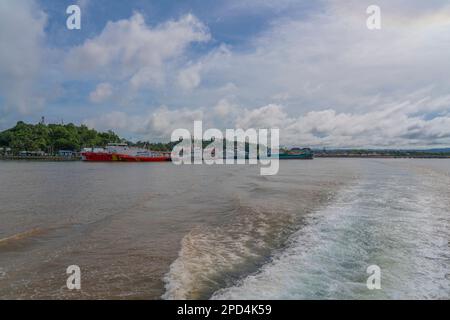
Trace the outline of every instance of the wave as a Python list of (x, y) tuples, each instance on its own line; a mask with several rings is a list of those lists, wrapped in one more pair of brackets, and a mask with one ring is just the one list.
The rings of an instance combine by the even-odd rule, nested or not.
[(338, 214), (342, 212), (342, 194), (336, 202), (306, 218), (304, 226), (290, 237), (287, 247), (282, 251), (275, 254), (269, 262), (253, 273), (239, 280), (231, 286), (222, 288), (213, 293), (210, 299), (291, 299), (306, 298), (325, 290), (317, 286), (320, 278), (332, 279), (332, 275), (326, 270), (331, 261), (326, 261), (328, 252), (332, 252), (335, 245), (342, 245), (348, 248), (355, 244), (343, 244), (340, 239), (332, 236), (332, 229), (337, 227), (341, 229), (345, 220)]
[(33, 228), (23, 232), (18, 233), (8, 237), (0, 239), (0, 247), (5, 247), (11, 245), (17, 244), (19, 242), (30, 239), (30, 238), (35, 237), (41, 235), (47, 231), (46, 229), (40, 228), (36, 227), (38, 228)]
[(283, 243), (294, 230), (295, 215), (288, 209), (272, 208), (267, 204), (251, 205), (242, 205), (238, 198), (234, 210), (234, 215), (228, 223), (218, 226), (198, 226), (183, 238), (178, 258), (173, 262), (164, 278), (166, 291), (162, 297), (164, 299), (198, 299), (208, 297), (218, 289), (234, 282), (243, 274), (247, 274), (264, 263), (272, 250), (281, 247)]
[[(412, 177), (407, 175), (383, 176), (377, 172), (365, 180), (342, 191), (333, 204), (309, 216), (304, 226), (290, 237), (290, 245), (257, 271), (229, 286), (218, 290), (212, 295), (211, 299), (391, 299), (406, 299), (447, 298), (450, 293), (448, 282), (444, 280), (450, 255), (447, 240), (450, 235), (448, 227), (448, 198), (441, 197), (442, 184), (436, 181), (436, 177)], [(368, 290), (366, 286), (367, 275), (366, 268), (373, 264), (380, 266), (382, 273), (382, 290)]]

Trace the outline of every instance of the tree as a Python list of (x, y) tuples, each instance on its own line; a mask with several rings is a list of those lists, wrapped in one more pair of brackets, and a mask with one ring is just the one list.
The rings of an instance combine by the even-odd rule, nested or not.
[(101, 133), (89, 128), (85, 125), (77, 126), (71, 123), (66, 125), (56, 124), (52, 124), (46, 125), (41, 123), (34, 125), (19, 121), (13, 128), (0, 132), (0, 147), (9, 147), (16, 153), (23, 150), (30, 151), (57, 151), (63, 149), (78, 151), (84, 147), (104, 146), (109, 143), (114, 142), (120, 142), (121, 138), (111, 131)]

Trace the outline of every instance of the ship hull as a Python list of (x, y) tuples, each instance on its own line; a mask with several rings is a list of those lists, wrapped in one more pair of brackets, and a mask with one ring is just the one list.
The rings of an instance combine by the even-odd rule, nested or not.
[(312, 160), (313, 158), (313, 154), (300, 154), (296, 155), (290, 154), (280, 154), (279, 157), (280, 160)]
[(100, 153), (90, 152), (82, 153), (82, 160), (90, 162), (109, 162), (113, 161), (124, 162), (161, 162), (170, 161), (170, 157), (166, 156), (154, 156), (150, 157), (142, 156), (135, 156), (118, 154)]
[(82, 160), (85, 161), (101, 162), (110, 161), (114, 161), (112, 158), (112, 154), (104, 153), (89, 152), (85, 152), (83, 153), (82, 154)]
[(161, 162), (170, 161), (170, 157), (162, 156), (155, 156), (151, 157), (139, 156), (119, 155), (114, 155), (117, 157), (117, 161), (132, 162)]

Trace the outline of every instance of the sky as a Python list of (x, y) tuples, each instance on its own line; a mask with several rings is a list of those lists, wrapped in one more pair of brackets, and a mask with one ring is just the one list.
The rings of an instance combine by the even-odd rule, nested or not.
[[(294, 146), (357, 148), (413, 148), (450, 147), (450, 3), (446, 0), (317, 0), (217, 0), (213, 1), (199, 0), (169, 1), (159, 0), (0, 0), (0, 130), (7, 129), (20, 120), (37, 123), (43, 115), (48, 123), (68, 123), (85, 124), (98, 130), (113, 130), (128, 140), (168, 141), (173, 130), (177, 128), (192, 129), (194, 120), (202, 120), (204, 128), (280, 128), (280, 144)], [(75, 3), (81, 8), (81, 30), (68, 30), (66, 8)], [(368, 30), (366, 8), (375, 4), (381, 8), (381, 30)]]

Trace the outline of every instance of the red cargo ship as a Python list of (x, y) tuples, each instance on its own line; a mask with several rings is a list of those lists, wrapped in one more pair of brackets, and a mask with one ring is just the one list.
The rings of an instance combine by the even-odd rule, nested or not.
[(118, 143), (112, 143), (103, 148), (87, 148), (81, 153), (83, 161), (95, 161), (99, 162), (112, 161), (135, 162), (155, 162), (170, 161), (170, 153), (166, 152), (158, 152), (152, 151), (145, 149), (130, 147), (126, 144)]

